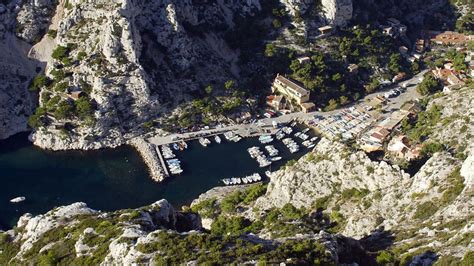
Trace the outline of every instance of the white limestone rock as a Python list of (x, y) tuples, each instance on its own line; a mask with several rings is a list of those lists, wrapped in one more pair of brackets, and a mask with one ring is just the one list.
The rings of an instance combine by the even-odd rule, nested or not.
[(323, 11), (326, 18), (330, 24), (337, 26), (345, 26), (348, 22), (348, 21), (352, 19), (353, 11), (352, 0), (322, 0), (321, 2), (323, 7)]

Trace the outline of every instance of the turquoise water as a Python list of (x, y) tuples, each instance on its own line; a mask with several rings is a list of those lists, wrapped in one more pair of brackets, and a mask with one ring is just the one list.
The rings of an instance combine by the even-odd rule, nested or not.
[[(89, 152), (72, 151), (64, 152), (48, 152), (32, 146), (27, 139), (27, 134), (20, 134), (0, 142), (0, 228), (9, 228), (16, 224), (19, 217), (24, 213), (41, 214), (56, 206), (64, 205), (79, 201), (87, 203), (91, 208), (107, 211), (144, 206), (164, 198), (176, 206), (188, 204), (202, 193), (218, 185), (223, 185), (220, 181), (223, 177), (242, 176), (263, 171), (247, 153), (247, 148), (261, 144), (255, 139), (245, 139), (238, 143), (224, 142), (220, 145), (213, 142), (207, 149), (194, 142), (189, 143), (189, 149), (176, 154), (181, 160), (185, 172), (181, 175), (173, 177), (161, 183), (154, 183), (149, 176), (145, 165), (135, 150), (130, 147), (125, 147)], [(280, 141), (274, 143), (285, 159), (273, 164), (271, 170), (275, 170), (289, 159), (299, 158), (304, 153), (290, 154)], [(9, 203), (10, 199), (25, 195), (26, 201), (16, 204)]]

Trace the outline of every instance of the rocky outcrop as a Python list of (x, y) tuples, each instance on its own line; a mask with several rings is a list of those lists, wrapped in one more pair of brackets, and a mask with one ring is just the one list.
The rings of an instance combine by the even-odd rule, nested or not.
[(400, 170), (399, 166), (391, 166), (384, 162), (372, 162), (364, 152), (357, 152), (354, 153), (342, 144), (333, 142), (323, 138), (317, 145), (312, 153), (304, 157), (295, 165), (273, 173), (266, 196), (259, 199), (256, 204), (261, 208), (267, 209), (273, 207), (281, 207), (288, 203), (290, 203), (297, 207), (309, 207), (319, 198), (329, 196), (338, 191), (354, 188), (374, 191), (409, 182), (409, 175)]
[(36, 71), (39, 66), (36, 61), (28, 59), (26, 55), (31, 46), (16, 38), (14, 34), (15, 26), (15, 16), (17, 12), (17, 6), (13, 3), (5, 5), (0, 3), (0, 139), (4, 139), (16, 133), (27, 130), (27, 120), (34, 107), (33, 99), (28, 91), (28, 86)]
[(25, 1), (22, 1), (21, 6), (16, 18), (17, 24), (16, 32), (17, 36), (25, 40), (30, 43), (38, 42), (43, 36), (46, 32), (51, 21), (52, 16), (56, 8), (57, 0), (29, 0)]
[(345, 26), (348, 22), (348, 21), (352, 19), (353, 11), (352, 0), (322, 0), (321, 2), (324, 15), (328, 22), (336, 26)]
[[(55, 249), (55, 244), (63, 240), (57, 234), (67, 234), (66, 239), (72, 240), (68, 244), (71, 249), (67, 252), (74, 252), (76, 257), (89, 257), (94, 255), (99, 246), (91, 246), (89, 239), (96, 237), (100, 238), (102, 233), (111, 236), (111, 232), (117, 232), (112, 239), (106, 239), (105, 245), (109, 246), (105, 249), (108, 255), (104, 257), (104, 262), (110, 264), (120, 263), (131, 264), (137, 261), (142, 253), (136, 250), (136, 244), (120, 241), (120, 239), (134, 239), (133, 243), (142, 243), (154, 238), (153, 233), (163, 230), (170, 230), (181, 232), (201, 229), (200, 217), (195, 214), (178, 212), (165, 200), (160, 200), (139, 210), (129, 211), (120, 211), (112, 213), (104, 213), (88, 208), (85, 203), (76, 203), (54, 209), (44, 214), (36, 216), (25, 214), (19, 219), (16, 230), (11, 230), (6, 233), (12, 238), (12, 244), (19, 248), (12, 261), (31, 261), (31, 250), (39, 250), (40, 253)], [(44, 239), (56, 239), (39, 248), (38, 243), (43, 243)]]

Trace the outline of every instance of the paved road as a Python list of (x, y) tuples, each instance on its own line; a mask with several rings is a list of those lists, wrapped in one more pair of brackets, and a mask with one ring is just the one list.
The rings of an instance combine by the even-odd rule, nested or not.
[[(251, 136), (250, 132), (262, 133), (266, 130), (272, 130), (272, 123), (275, 121), (280, 124), (284, 124), (296, 119), (303, 121), (307, 121), (311, 119), (316, 115), (324, 117), (324, 118), (340, 112), (343, 109), (339, 109), (329, 112), (321, 112), (317, 111), (309, 113), (297, 112), (284, 115), (274, 118), (267, 118), (259, 120), (257, 123), (249, 124), (243, 124), (226, 126), (221, 128), (203, 130), (195, 132), (177, 134), (173, 134), (166, 136), (156, 136), (148, 139), (149, 142), (157, 145), (161, 145), (175, 142), (177, 138), (180, 139), (192, 139), (197, 138), (198, 135), (210, 135), (221, 134), (228, 131), (234, 131), (238, 134), (244, 136)], [(413, 100), (421, 96), (416, 91), (416, 85), (421, 82), (421, 77), (429, 70), (425, 70), (410, 79), (402, 82), (407, 84), (407, 91), (396, 97), (390, 99), (385, 109), (389, 111), (386, 115), (389, 115), (393, 111), (400, 108), (402, 104), (409, 100)], [(393, 88), (395, 86), (391, 86), (383, 90), (380, 90), (371, 94), (367, 95), (356, 103), (349, 106), (354, 106), (364, 104), (366, 99), (370, 99), (376, 95), (383, 94)]]

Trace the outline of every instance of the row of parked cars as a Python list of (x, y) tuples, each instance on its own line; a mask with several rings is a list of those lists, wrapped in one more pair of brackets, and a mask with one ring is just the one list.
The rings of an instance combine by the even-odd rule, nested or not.
[(398, 87), (396, 88), (391, 90), (385, 93), (384, 96), (386, 98), (392, 98), (397, 96), (406, 91), (406, 88), (402, 87)]

